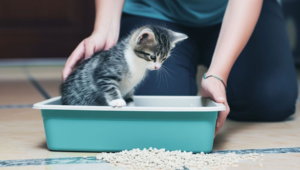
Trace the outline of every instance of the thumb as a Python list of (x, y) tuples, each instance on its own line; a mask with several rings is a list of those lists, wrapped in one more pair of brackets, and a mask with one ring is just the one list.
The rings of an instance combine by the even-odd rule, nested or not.
[(213, 93), (212, 92), (212, 97), (215, 102), (220, 103), (224, 103), (226, 101), (225, 98), (224, 94), (222, 92), (218, 91)]

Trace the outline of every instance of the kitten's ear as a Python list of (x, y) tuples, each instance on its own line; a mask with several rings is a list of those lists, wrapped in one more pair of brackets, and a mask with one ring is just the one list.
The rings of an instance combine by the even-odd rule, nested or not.
[(182, 33), (171, 31), (172, 39), (172, 45), (175, 46), (175, 44), (188, 38), (188, 36)]
[(142, 28), (141, 28), (135, 40), (135, 43), (140, 45), (141, 44), (150, 44), (155, 42), (155, 37), (153, 32), (150, 28), (144, 27)]

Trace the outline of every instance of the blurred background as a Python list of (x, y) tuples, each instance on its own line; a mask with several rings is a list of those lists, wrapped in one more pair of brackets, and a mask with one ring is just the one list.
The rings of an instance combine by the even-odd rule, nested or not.
[[(64, 62), (81, 40), (90, 35), (93, 29), (94, 15), (94, 0), (0, 0), (0, 65), (12, 64), (13, 60), (16, 63), (32, 61), (59, 61)], [(285, 15), (291, 45), (297, 66), (300, 65), (300, 7), (300, 0), (281, 0), (282, 7)], [(31, 60), (33, 59), (40, 59), (38, 60)]]
[(296, 65), (299, 66), (300, 66), (300, 10), (298, 10), (300, 7), (300, 0), (281, 0), (281, 4), (283, 9), (283, 12), (285, 16), (286, 22), (287, 27), (290, 41), (291, 49), (292, 49), (295, 60)]
[(1, 51), (0, 61), (10, 61), (18, 59), (44, 59), (57, 58), (66, 59), (82, 39), (88, 36), (92, 32), (94, 19), (94, 0), (0, 0), (0, 53)]

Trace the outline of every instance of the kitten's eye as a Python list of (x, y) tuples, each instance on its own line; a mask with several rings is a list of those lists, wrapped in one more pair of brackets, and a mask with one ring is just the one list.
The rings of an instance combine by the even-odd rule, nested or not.
[(148, 56), (150, 56), (150, 54), (142, 51), (134, 50), (135, 52)]
[(156, 58), (157, 57), (153, 55), (153, 56), (150, 55), (151, 60), (155, 60)]

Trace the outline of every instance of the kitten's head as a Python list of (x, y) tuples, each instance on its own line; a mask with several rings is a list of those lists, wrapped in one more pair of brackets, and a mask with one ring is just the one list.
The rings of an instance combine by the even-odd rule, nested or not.
[(164, 61), (169, 57), (170, 53), (170, 52), (175, 46), (175, 44), (187, 38), (188, 38), (185, 34), (179, 33), (162, 27), (156, 26), (144, 26), (134, 31), (131, 38), (130, 43), (130, 44), (136, 55), (138, 57), (147, 61), (147, 68), (151, 70), (155, 70), (159, 69)]

